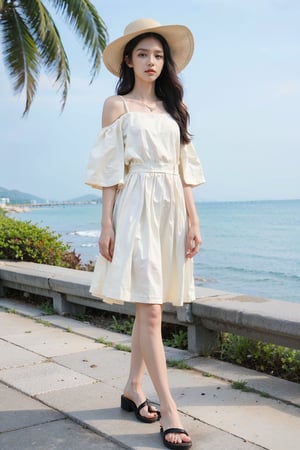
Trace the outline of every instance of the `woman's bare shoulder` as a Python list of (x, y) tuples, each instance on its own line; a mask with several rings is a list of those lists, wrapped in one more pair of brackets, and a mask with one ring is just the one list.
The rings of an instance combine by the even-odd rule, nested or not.
[(117, 120), (120, 116), (124, 114), (125, 111), (124, 107), (124, 103), (121, 97), (117, 95), (113, 96), (111, 96), (106, 99), (103, 106), (102, 119), (102, 127), (105, 127), (110, 125)]

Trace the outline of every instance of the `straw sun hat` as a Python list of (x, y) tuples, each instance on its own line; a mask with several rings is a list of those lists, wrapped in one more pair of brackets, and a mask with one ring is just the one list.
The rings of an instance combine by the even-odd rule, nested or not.
[(125, 29), (122, 37), (115, 40), (106, 47), (103, 53), (103, 60), (108, 70), (118, 77), (120, 73), (120, 68), (122, 61), (125, 47), (130, 40), (143, 33), (152, 32), (159, 34), (165, 38), (169, 45), (172, 57), (175, 63), (177, 73), (181, 72), (191, 59), (194, 48), (194, 41), (192, 33), (186, 26), (180, 25), (162, 25), (154, 19), (143, 18), (145, 19), (139, 19), (127, 25)]

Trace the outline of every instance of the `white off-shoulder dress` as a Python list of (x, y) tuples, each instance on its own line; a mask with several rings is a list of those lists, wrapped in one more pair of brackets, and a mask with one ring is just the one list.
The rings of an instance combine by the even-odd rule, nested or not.
[(201, 164), (192, 143), (181, 145), (179, 127), (168, 113), (138, 112), (127, 111), (111, 125), (102, 129), (90, 153), (87, 171), (86, 184), (98, 189), (114, 185), (118, 185), (113, 213), (113, 221), (115, 232), (115, 245), (112, 263), (108, 261), (100, 255), (96, 262), (90, 291), (93, 296), (101, 298), (108, 303), (135, 302), (153, 304), (161, 304), (169, 302), (177, 306), (195, 300), (195, 293), (193, 273), (193, 260), (185, 258), (185, 249), (187, 230), (187, 215), (183, 191), (182, 180), (189, 185), (196, 186), (205, 182)]

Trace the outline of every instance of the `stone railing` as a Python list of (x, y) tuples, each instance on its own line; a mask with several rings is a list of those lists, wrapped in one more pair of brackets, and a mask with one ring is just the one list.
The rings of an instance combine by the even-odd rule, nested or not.
[[(186, 325), (188, 332), (188, 348), (191, 353), (205, 354), (217, 345), (219, 333), (223, 331), (230, 332), (271, 343), (300, 349), (300, 304), (279, 301), (254, 297), (197, 287), (196, 292), (197, 300), (191, 304), (186, 304), (178, 309), (170, 305), (164, 305), (163, 322)], [(29, 293), (41, 295), (52, 299), (55, 312), (59, 314), (83, 314), (86, 307), (90, 307), (111, 312), (134, 315), (134, 305), (126, 303), (122, 305), (109, 305), (90, 295), (89, 290), (92, 274), (88, 272), (26, 262), (18, 262), (0, 261), (0, 297), (5, 295), (6, 289), (14, 289)]]

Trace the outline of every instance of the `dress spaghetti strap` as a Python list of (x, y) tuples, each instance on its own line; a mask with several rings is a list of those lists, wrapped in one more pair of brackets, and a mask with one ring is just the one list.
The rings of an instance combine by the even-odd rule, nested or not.
[(118, 96), (122, 99), (124, 107), (126, 113), (130, 112), (129, 111), (127, 103), (125, 99), (122, 95), (120, 95)]

